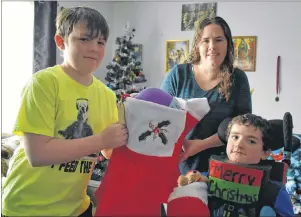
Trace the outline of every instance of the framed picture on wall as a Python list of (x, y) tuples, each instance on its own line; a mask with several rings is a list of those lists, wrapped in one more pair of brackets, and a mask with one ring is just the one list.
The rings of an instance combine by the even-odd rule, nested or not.
[(181, 24), (181, 31), (193, 31), (198, 24), (204, 20), (206, 18), (211, 18), (216, 16), (217, 7), (217, 3), (215, 2), (211, 2), (213, 3), (190, 4), (184, 4), (182, 5)]
[(165, 68), (165, 72), (167, 72), (171, 70), (176, 64), (181, 64), (185, 62), (186, 59), (187, 61), (189, 49), (189, 40), (167, 40), (166, 43), (166, 51)]
[(256, 49), (257, 37), (255, 36), (233, 36), (232, 39), (233, 39), (234, 47), (234, 66), (244, 71), (255, 71), (256, 69)]

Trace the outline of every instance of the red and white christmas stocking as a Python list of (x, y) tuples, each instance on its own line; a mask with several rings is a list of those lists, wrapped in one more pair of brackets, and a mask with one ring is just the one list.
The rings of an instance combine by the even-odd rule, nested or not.
[(207, 184), (204, 182), (196, 182), (180, 187), (176, 187), (169, 197), (167, 205), (167, 216), (184, 217), (190, 217), (195, 216), (202, 217), (200, 216), (209, 217), (210, 213), (208, 206), (207, 207), (208, 201)]
[(97, 201), (97, 207), (95, 216), (160, 216), (160, 205), (167, 202), (170, 193), (177, 184), (177, 180), (180, 174), (179, 169), (179, 159), (182, 149), (181, 145), (186, 135), (199, 121), (199, 117), (203, 117), (209, 110), (209, 106), (207, 100), (199, 99), (205, 109), (196, 118), (186, 111), (172, 108), (153, 103), (132, 98), (127, 98), (124, 103), (126, 123), (129, 133), (128, 145), (114, 149), (105, 174), (101, 184), (95, 194)]

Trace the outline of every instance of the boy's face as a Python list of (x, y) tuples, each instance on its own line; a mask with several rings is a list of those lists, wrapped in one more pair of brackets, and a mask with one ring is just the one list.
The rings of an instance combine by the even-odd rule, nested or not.
[(227, 155), (230, 161), (237, 163), (246, 164), (255, 164), (259, 163), (261, 159), (266, 159), (270, 151), (264, 151), (263, 149), (262, 132), (256, 128), (252, 126), (246, 126), (239, 124), (233, 124), (229, 136), (227, 146)]
[(64, 52), (64, 61), (75, 70), (83, 74), (91, 73), (95, 71), (99, 66), (103, 59), (105, 51), (105, 45), (106, 43), (101, 36), (93, 39), (90, 38), (87, 33), (86, 25), (82, 23), (79, 23), (74, 26), (73, 30), (69, 36), (64, 40), (62, 47), (58, 47)]

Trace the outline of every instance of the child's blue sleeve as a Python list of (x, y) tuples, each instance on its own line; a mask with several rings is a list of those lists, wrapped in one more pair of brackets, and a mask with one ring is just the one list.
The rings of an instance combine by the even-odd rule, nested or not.
[(293, 217), (294, 215), (293, 206), (290, 198), (288, 192), (287, 192), (285, 187), (282, 187), (278, 194), (276, 201), (274, 205), (274, 209), (277, 214), (284, 217)]

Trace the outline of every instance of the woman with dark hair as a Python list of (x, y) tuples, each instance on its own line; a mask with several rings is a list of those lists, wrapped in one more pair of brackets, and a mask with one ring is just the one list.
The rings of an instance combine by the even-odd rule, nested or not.
[(228, 25), (224, 19), (220, 17), (215, 17), (211, 19), (205, 19), (196, 29), (191, 51), (187, 63), (174, 66), (164, 79), (161, 88), (173, 96), (185, 99), (198, 98), (207, 97), (211, 110), (196, 126), (192, 132), (187, 137), (183, 145), (184, 151), (180, 168), (183, 175), (189, 170), (195, 169), (201, 172), (208, 172), (208, 161), (211, 155), (215, 154), (220, 155), (225, 153), (225, 147), (218, 137), (217, 130), (220, 123), (226, 118), (252, 112), (251, 97), (248, 79), (245, 72), (233, 67), (234, 52), (234, 48), (231, 31)]

